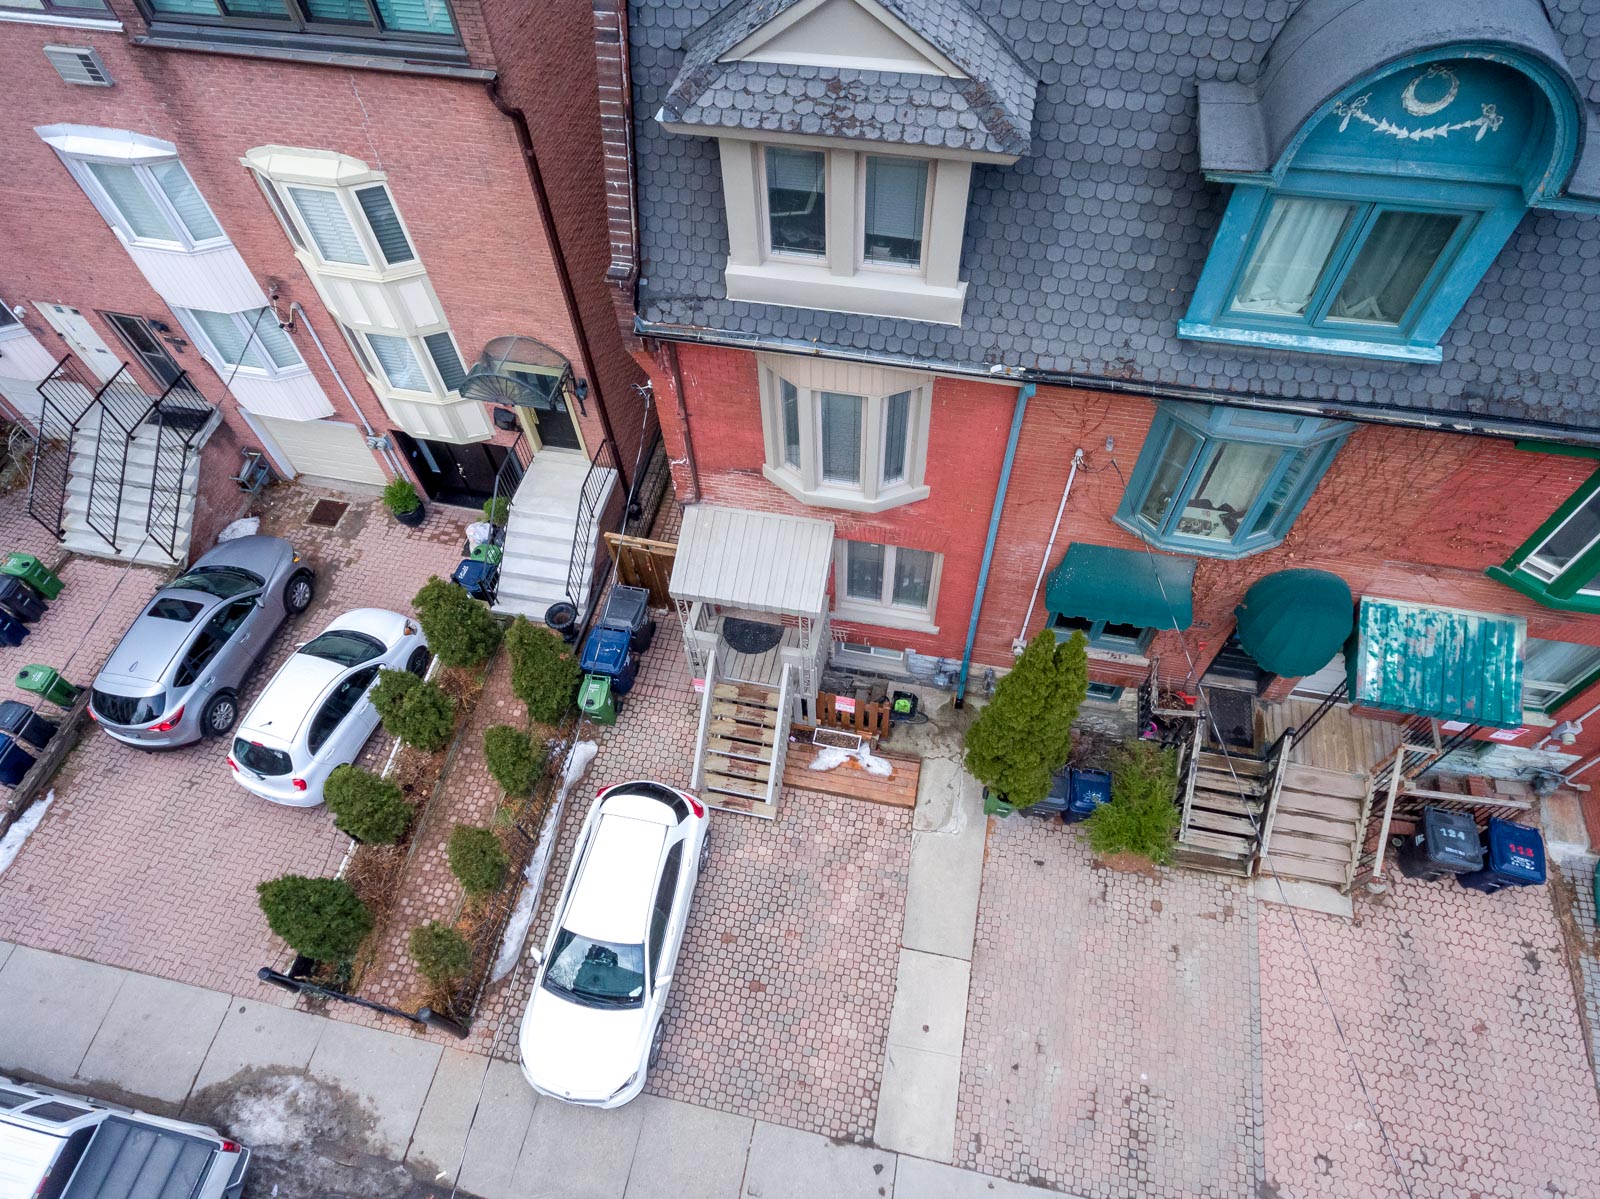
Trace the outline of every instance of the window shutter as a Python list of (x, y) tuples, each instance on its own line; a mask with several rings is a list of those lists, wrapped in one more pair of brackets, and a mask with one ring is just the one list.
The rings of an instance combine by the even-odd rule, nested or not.
[(825, 481), (852, 484), (860, 484), (861, 422), (861, 400), (859, 396), (822, 392), (821, 397), (822, 476)]
[(171, 160), (151, 165), (150, 172), (171, 204), (192, 239), (197, 242), (223, 237), (222, 231), (181, 162)]
[(287, 20), (289, 15), (285, 5), (285, 0), (227, 0), (228, 14), (234, 16), (248, 16)]
[(223, 362), (230, 366), (245, 366), (259, 369), (263, 364), (255, 351), (247, 345), (246, 328), (241, 327), (233, 314), (196, 310), (190, 310), (189, 314), (210, 342)]
[(456, 32), (446, 0), (374, 0), (385, 28), (397, 31), (448, 36)]
[(152, 8), (158, 13), (170, 13), (180, 15), (218, 16), (219, 10), (215, 0), (152, 0)]
[(85, 166), (104, 189), (124, 221), (135, 236), (172, 242), (179, 240), (176, 230), (137, 177), (133, 168), (126, 165), (90, 162)]
[(459, 355), (448, 331), (426, 335), (423, 339), (428, 352), (434, 363), (447, 391), (458, 391), (465, 380), (466, 374)]
[(323, 259), (327, 261), (367, 265), (367, 257), (336, 193), (291, 186), (287, 189), (299, 211)]
[(868, 159), (865, 230), (868, 236), (873, 235), (918, 240), (922, 237), (927, 174), (928, 168), (925, 161), (873, 157)]
[(355, 194), (386, 262), (390, 265), (413, 261), (415, 256), (385, 188), (377, 186), (358, 190)]
[(287, 332), (280, 327), (274, 313), (269, 308), (241, 314), (244, 319), (254, 325), (256, 337), (264, 348), (275, 366), (282, 368), (302, 365), (303, 361)]
[(766, 153), (767, 178), (769, 189), (820, 194), (824, 191), (824, 156), (821, 152), (773, 147), (768, 147)]
[(425, 377), (408, 340), (402, 337), (368, 333), (367, 340), (391, 386), (400, 389), (429, 392)]
[(906, 475), (906, 466), (910, 408), (912, 392), (908, 391), (889, 396), (886, 400), (886, 425), (884, 445), (883, 482), (892, 483), (903, 481)]

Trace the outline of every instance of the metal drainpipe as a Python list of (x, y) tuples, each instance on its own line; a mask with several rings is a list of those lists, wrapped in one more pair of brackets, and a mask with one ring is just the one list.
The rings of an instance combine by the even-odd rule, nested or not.
[(407, 478), (406, 473), (399, 465), (387, 438), (380, 438), (366, 418), (314, 328), (310, 323), (308, 314), (299, 300), (290, 303), (290, 313), (298, 314), (303, 326), (310, 335), (329, 369), (369, 438), (383, 442), (380, 452), (382, 459), (387, 462), (397, 478)]
[(507, 103), (500, 93), (498, 75), (486, 84), (487, 93), (495, 107), (513, 123), (545, 238), (551, 253), (567, 314), (574, 331), (587, 380), (601, 421), (604, 434), (616, 450), (618, 481), (624, 494), (630, 490), (630, 480), (622, 464), (622, 449), (613, 429), (592, 354), (585, 324), (578, 306), (566, 257), (554, 219), (528, 121), (523, 110)]
[(693, 502), (699, 502), (702, 497), (701, 485), (685, 401), (678, 354), (675, 343), (667, 342), (665, 346), (675, 394), (679, 418), (684, 434), (685, 453), (694, 491)]
[(1029, 382), (1019, 387), (1014, 408), (1014, 413), (993, 507), (957, 683), (954, 705), (958, 708), (963, 707), (972, 654), (978, 629), (980, 615), (1000, 523), (1027, 405), (1036, 390), (1036, 384)]
[(1042, 561), (1037, 579), (1017, 637), (1013, 643), (1013, 652), (1020, 654), (1026, 644), (1028, 624), (1053, 553), (1053, 549), (1076, 476), (1084, 458), (1084, 451), (1079, 448), (1074, 451), (1068, 477)]

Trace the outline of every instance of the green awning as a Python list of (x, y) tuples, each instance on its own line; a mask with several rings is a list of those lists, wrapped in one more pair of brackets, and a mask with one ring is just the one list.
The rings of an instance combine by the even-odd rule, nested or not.
[(1049, 578), (1045, 601), (1050, 613), (1157, 629), (1187, 629), (1192, 622), (1192, 586), (1195, 564), (1193, 559), (1074, 542)]
[(1250, 587), (1235, 611), (1239, 643), (1261, 667), (1273, 674), (1291, 678), (1307, 676), (1326, 666), (1347, 642), (1355, 620), (1354, 598), (1347, 584), (1336, 575), (1313, 569), (1292, 569), (1266, 575)]
[(1365, 597), (1361, 601), (1357, 652), (1348, 656), (1350, 691), (1353, 701), (1368, 707), (1494, 727), (1516, 727), (1522, 723), (1522, 665), (1525, 637), (1524, 619)]

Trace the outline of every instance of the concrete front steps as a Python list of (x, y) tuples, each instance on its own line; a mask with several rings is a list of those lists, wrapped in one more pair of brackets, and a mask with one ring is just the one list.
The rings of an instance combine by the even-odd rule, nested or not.
[[(165, 567), (187, 561), (199, 475), (199, 448), (206, 438), (203, 433), (183, 463), (177, 496), (170, 494), (168, 479), (177, 472), (176, 457), (180, 451), (169, 434), (163, 445), (162, 482), (157, 496), (157, 529), (170, 529), (172, 505), (177, 507), (176, 538), (173, 554), (149, 532), (152, 487), (156, 472), (156, 428), (142, 425), (127, 445), (125, 461), (118, 467), (119, 449), (115, 443), (108, 444), (99, 463), (100, 477), (95, 506), (99, 524), (109, 529), (111, 506), (118, 503), (114, 545), (90, 524), (91, 487), (99, 442), (96, 424), (87, 421), (73, 438), (62, 520), (62, 547), (74, 553)], [(120, 505), (118, 501), (118, 472), (121, 476)]]
[[(575, 453), (544, 450), (535, 455), (512, 501), (507, 526), (495, 612), (523, 615), (534, 621), (542, 621), (548, 607), (566, 599), (573, 545), (578, 533), (580, 494), (590, 467), (589, 459)], [(601, 525), (595, 520), (583, 551), (578, 578), (587, 581), (598, 549)], [(599, 492), (595, 500), (601, 510), (617, 485), (616, 471), (597, 467)], [(582, 594), (573, 597), (580, 607), (589, 599), (585, 585)]]

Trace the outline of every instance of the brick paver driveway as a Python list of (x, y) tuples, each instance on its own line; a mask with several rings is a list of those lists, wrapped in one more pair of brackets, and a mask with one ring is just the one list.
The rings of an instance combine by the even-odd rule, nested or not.
[[(273, 942), (256, 905), (255, 883), (288, 872), (332, 873), (348, 841), (336, 833), (325, 809), (285, 809), (253, 798), (231, 781), (222, 746), (210, 741), (168, 753), (142, 753), (90, 730), (57, 779), (55, 803), (12, 867), (0, 876), (0, 938), (219, 989), (237, 989), (273, 957)], [(309, 488), (285, 488), (265, 504), (263, 530), (289, 537), (318, 571), (318, 596), (312, 610), (280, 631), (243, 696), (246, 705), (293, 647), (337, 614), (358, 605), (403, 608), (429, 573), (448, 573), (458, 559), (464, 521), (455, 510), (434, 506), (421, 529), (403, 529), (373, 500), (356, 500), (334, 529), (311, 528), (304, 523), (312, 501), (328, 494)], [(74, 561), (68, 568), (69, 585), (77, 572), (116, 574), (115, 564)], [(107, 613), (106, 650), (126, 626), (132, 612)], [(0, 540), (4, 540), (6, 513), (0, 509)]]
[(957, 1121), (955, 1164), (1020, 1181), (1043, 1183), (1094, 1199), (1189, 1197), (1257, 1199), (1261, 1155), (1254, 902), (1245, 889), (1222, 877), (1172, 870), (1151, 878), (1098, 867), (1072, 831), (1054, 820), (1016, 816), (992, 822), (974, 952)]

